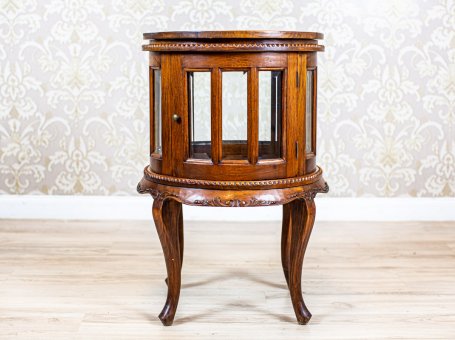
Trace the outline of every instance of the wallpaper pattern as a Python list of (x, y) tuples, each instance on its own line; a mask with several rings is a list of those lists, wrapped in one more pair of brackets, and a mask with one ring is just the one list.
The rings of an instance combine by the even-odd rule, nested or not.
[(163, 30), (244, 29), (313, 30), (325, 33), (326, 52), (319, 56), (319, 111), (318, 162), (325, 170), (332, 196), (455, 196), (455, 0), (394, 0), (372, 1), (339, 0), (303, 1), (279, 0), (137, 0), (49, 0), (0, 0), (0, 194), (135, 194), (136, 184), (148, 159), (148, 89), (146, 53), (141, 51), (142, 32)]

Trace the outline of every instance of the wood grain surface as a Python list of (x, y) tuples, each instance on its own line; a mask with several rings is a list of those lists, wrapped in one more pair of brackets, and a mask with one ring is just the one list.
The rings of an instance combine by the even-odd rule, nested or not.
[(143, 35), (144, 39), (170, 40), (191, 39), (323, 39), (324, 37), (323, 33), (313, 32), (289, 31), (253, 30), (248, 30), (244, 31), (240, 30), (232, 30), (230, 31), (170, 31), (164, 32), (144, 33)]
[[(455, 223), (316, 223), (305, 255), (302, 284), (307, 305), (311, 307), (313, 317), (308, 325), (300, 326), (296, 322), (281, 265), (280, 246), (281, 223), (185, 223), (185, 255), (182, 273), (182, 286), (178, 314), (172, 327), (164, 327), (156, 316), (160, 312), (167, 289), (165, 282), (166, 270), (160, 243), (152, 219), (142, 222), (86, 222), (2, 220), (0, 226), (0, 339), (275, 339), (453, 339), (455, 334)], [(226, 209), (226, 213), (236, 213), (236, 209)]]

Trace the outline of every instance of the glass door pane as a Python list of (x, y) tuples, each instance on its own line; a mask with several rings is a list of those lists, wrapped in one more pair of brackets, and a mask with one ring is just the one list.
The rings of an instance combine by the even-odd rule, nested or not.
[(190, 149), (190, 158), (205, 159), (211, 159), (211, 72), (187, 72), (188, 88), (188, 101)]
[(314, 85), (314, 70), (307, 70), (307, 77), (306, 82), (307, 80), (306, 91), (306, 101), (305, 130), (305, 146), (306, 144), (305, 153), (309, 153), (313, 151), (312, 139), (313, 127), (312, 129), (313, 121), (313, 107)]
[(226, 71), (222, 73), (222, 160), (240, 160), (247, 159), (248, 154), (247, 137), (247, 87), (248, 71)]
[(259, 153), (258, 155), (259, 159), (264, 159), (281, 158), (281, 137), (282, 115), (282, 71), (259, 71)]
[(154, 110), (154, 142), (155, 148), (154, 153), (161, 155), (162, 153), (162, 116), (161, 93), (161, 70), (155, 69), (153, 73), (153, 88), (154, 92), (153, 96)]

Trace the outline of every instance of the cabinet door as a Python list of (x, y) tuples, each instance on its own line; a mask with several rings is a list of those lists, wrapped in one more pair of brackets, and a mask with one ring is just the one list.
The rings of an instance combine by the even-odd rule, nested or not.
[[(228, 57), (218, 54), (186, 54), (181, 57), (182, 67), (178, 70), (172, 69), (175, 84), (181, 84), (179, 91), (174, 88), (175, 101), (171, 106), (175, 109), (179, 108), (180, 123), (172, 122), (172, 146), (180, 149), (176, 152), (172, 151), (174, 175), (183, 177), (216, 180), (255, 180), (297, 176), (298, 171), (297, 160), (290, 161), (290, 157), (296, 157), (286, 141), (287, 130), (295, 128), (288, 120), (288, 115), (294, 116), (294, 112), (287, 109), (288, 100), (297, 103), (291, 107), (296, 108), (298, 102), (295, 93), (296, 82), (289, 77), (292, 67), (288, 65), (288, 53), (235, 53)], [(291, 71), (297, 70), (299, 54), (295, 54), (296, 62)], [(289, 162), (294, 167), (288, 170)], [(290, 86), (295, 87), (289, 91)]]
[(299, 176), (315, 171), (315, 163), (316, 121), (315, 117), (316, 107), (316, 64), (315, 53), (291, 53), (289, 56), (289, 74), (295, 75), (295, 77), (289, 77), (289, 88), (293, 88), (296, 90), (288, 92), (288, 142), (288, 155), (289, 163), (287, 169), (289, 177), (298, 175)]
[(303, 155), (304, 145), (303, 133), (304, 129), (303, 123), (304, 117), (303, 111), (304, 103), (303, 89), (305, 84), (302, 76), (302, 72), (305, 66), (305, 58), (302, 54), (296, 53), (288, 53), (288, 68), (289, 72), (288, 83), (288, 90), (287, 95), (288, 99), (287, 116), (287, 154), (288, 158), (287, 171), (287, 177), (291, 177), (303, 174), (302, 170), (304, 159)]
[(185, 113), (184, 93), (184, 89), (182, 85), (184, 80), (183, 76), (183, 72), (181, 64), (182, 58), (179, 54), (166, 53), (162, 55), (161, 63), (162, 67), (162, 152), (163, 156), (162, 169), (162, 174), (177, 176), (181, 176), (183, 165), (182, 161), (187, 153), (187, 117)]

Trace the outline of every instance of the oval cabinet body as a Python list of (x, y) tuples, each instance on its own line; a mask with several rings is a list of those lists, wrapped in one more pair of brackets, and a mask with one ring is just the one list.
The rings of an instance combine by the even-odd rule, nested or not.
[(323, 36), (317, 33), (295, 32), (226, 32), (168, 32), (144, 34), (145, 38), (151, 41), (142, 47), (150, 54), (151, 161), (150, 168), (153, 173), (180, 178), (222, 181), (264, 180), (297, 177), (316, 171), (316, 116), (317, 52), (324, 49), (316, 41)]
[[(167, 263), (169, 290), (168, 300), (160, 317), (164, 324), (171, 324), (175, 314), (180, 286), (180, 272), (183, 255), (183, 223), (181, 204), (208, 206), (258, 206), (283, 204), (283, 227), (282, 254), (283, 268), (291, 293), (294, 309), (299, 323), (306, 323), (310, 315), (301, 299), (300, 279), (301, 263), (307, 240), (301, 238), (309, 235), (314, 219), (314, 197), (317, 192), (326, 192), (328, 188), (316, 163), (316, 138), (317, 54), (325, 48), (317, 42), (324, 37), (319, 33), (307, 32), (243, 31), (214, 31), (210, 32), (160, 32), (143, 34), (148, 43), (142, 49), (149, 52), (150, 108), (150, 165), (145, 168), (144, 177), (137, 187), (139, 192), (149, 192), (154, 198), (154, 219), (160, 234), (177, 232), (161, 239), (166, 258), (176, 255), (168, 252), (176, 251), (181, 263)], [(170, 247), (172, 240), (179, 244)]]

